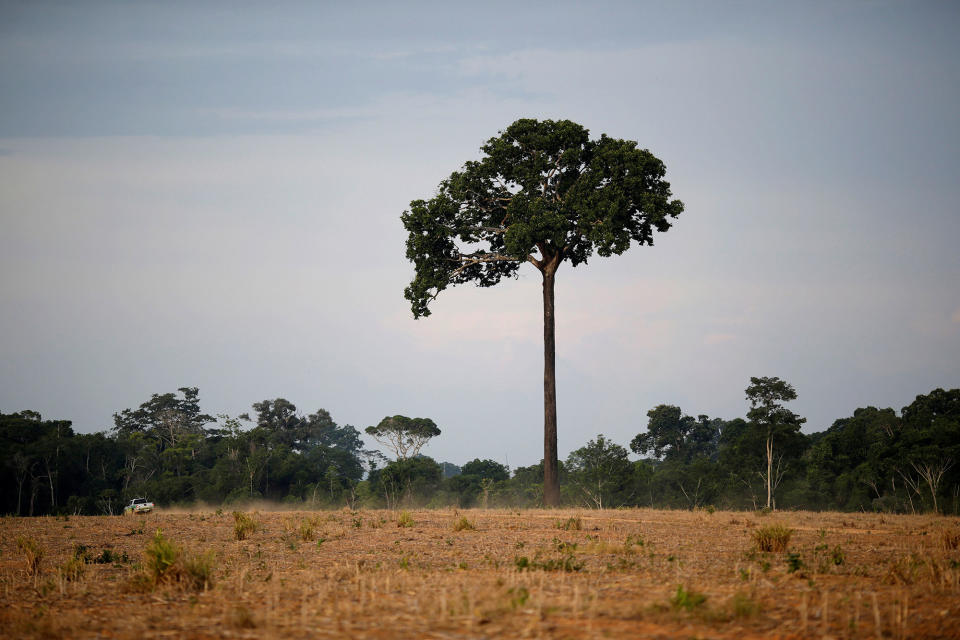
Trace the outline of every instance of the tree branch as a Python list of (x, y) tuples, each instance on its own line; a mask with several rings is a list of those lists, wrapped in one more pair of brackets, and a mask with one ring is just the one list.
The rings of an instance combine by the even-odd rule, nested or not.
[(451, 272), (450, 279), (454, 278), (461, 273), (467, 268), (477, 264), (502, 261), (516, 262), (520, 262), (522, 259), (495, 253), (479, 253), (463, 254), (457, 259), (463, 264)]

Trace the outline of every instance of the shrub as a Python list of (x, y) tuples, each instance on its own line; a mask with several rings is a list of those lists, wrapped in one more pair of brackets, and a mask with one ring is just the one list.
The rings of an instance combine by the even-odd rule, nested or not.
[(97, 564), (123, 563), (128, 561), (129, 559), (125, 551), (121, 555), (109, 548), (104, 548), (100, 554), (93, 558), (90, 562)]
[(236, 540), (245, 540), (249, 534), (253, 533), (259, 529), (259, 524), (257, 520), (244, 512), (234, 511), (233, 515), (235, 522), (234, 529)]
[(798, 571), (805, 566), (800, 553), (789, 553), (787, 556), (786, 562), (788, 566), (788, 573), (793, 573)]
[(793, 530), (782, 525), (781, 524), (763, 526), (757, 529), (752, 534), (754, 543), (757, 550), (763, 552), (782, 552), (787, 550)]
[(25, 558), (27, 569), (27, 574), (31, 577), (35, 577), (39, 575), (41, 570), (41, 563), (44, 556), (44, 550), (34, 539), (22, 536), (17, 538), (17, 549), (23, 552)]
[(453, 527), (453, 531), (473, 530), (477, 530), (474, 524), (468, 520), (465, 516), (461, 516), (459, 519), (454, 522)]

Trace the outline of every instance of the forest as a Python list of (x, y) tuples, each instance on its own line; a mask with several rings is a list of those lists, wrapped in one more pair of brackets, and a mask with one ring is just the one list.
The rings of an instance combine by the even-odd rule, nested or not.
[[(69, 420), (47, 420), (32, 410), (0, 415), (0, 512), (13, 515), (76, 514), (118, 514), (130, 497), (146, 496), (161, 506), (228, 505), (270, 501), (299, 508), (494, 507), (537, 507), (543, 504), (543, 464), (511, 469), (490, 459), (448, 462), (418, 454), (422, 445), (442, 432), (431, 420), (393, 416), (366, 430), (395, 454), (392, 459), (365, 446), (358, 428), (337, 424), (326, 409), (306, 414), (283, 398), (253, 403), (251, 414), (212, 416), (202, 411), (198, 388), (184, 387), (174, 392), (155, 394), (137, 408), (119, 411), (109, 432), (75, 433)], [(799, 430), (804, 420), (782, 405), (796, 396), (790, 386), (776, 378), (752, 378), (747, 393), (752, 407), (746, 416), (729, 420), (702, 415), (689, 415), (678, 406), (660, 405), (648, 410), (646, 427), (629, 443), (619, 444), (600, 434), (570, 453), (559, 465), (562, 505), (580, 508), (654, 507), (676, 509), (805, 510), (959, 514), (960, 503), (960, 389), (934, 389), (901, 409), (865, 407), (835, 421), (826, 431), (806, 434)]]

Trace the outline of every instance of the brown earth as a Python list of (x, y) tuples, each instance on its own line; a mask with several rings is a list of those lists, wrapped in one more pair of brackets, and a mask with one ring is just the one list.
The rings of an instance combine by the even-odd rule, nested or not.
[[(450, 639), (542, 637), (553, 638), (960, 638), (960, 519), (943, 517), (795, 512), (757, 513), (631, 509), (602, 511), (482, 510), (287, 512), (253, 512), (261, 528), (238, 542), (230, 512), (158, 512), (143, 516), (0, 518), (0, 636), (11, 638), (425, 638)], [(158, 528), (190, 558), (212, 551), (212, 581), (190, 585), (181, 560), (156, 585), (147, 571), (145, 551)], [(794, 530), (786, 552), (756, 552), (753, 533), (776, 523)], [(30, 538), (45, 551), (37, 575), (31, 576), (20, 542)], [(108, 550), (117, 562), (68, 565), (77, 545), (85, 545), (88, 561)], [(476, 529), (454, 530), (463, 517)], [(413, 518), (410, 527), (398, 526), (405, 515)]]

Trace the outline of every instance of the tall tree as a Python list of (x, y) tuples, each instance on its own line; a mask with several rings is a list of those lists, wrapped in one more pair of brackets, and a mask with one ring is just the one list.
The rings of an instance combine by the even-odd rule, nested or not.
[(799, 432), (800, 426), (806, 421), (784, 407), (783, 403), (797, 398), (796, 392), (792, 385), (776, 377), (750, 377), (751, 384), (745, 389), (746, 397), (750, 402), (751, 408), (747, 416), (752, 423), (761, 429), (764, 435), (766, 466), (766, 472), (762, 473), (766, 486), (768, 510), (774, 506), (773, 495), (777, 485), (785, 472), (785, 468), (782, 463), (783, 454), (775, 455), (775, 439), (786, 438)]
[(554, 288), (556, 271), (565, 260), (573, 266), (584, 264), (595, 253), (604, 257), (623, 253), (634, 243), (652, 246), (654, 231), (666, 232), (684, 207), (679, 200), (672, 200), (664, 164), (646, 149), (638, 149), (636, 142), (606, 137), (590, 141), (588, 129), (570, 121), (520, 119), (482, 146), (483, 158), (469, 162), (442, 182), (432, 200), (413, 200), (401, 219), (408, 233), (406, 257), (415, 264), (415, 276), (405, 291), (415, 317), (430, 315), (429, 304), (448, 286), (471, 282), (486, 288), (515, 273), (523, 263), (530, 262), (542, 275), (544, 341), (544, 504), (557, 507), (560, 499), (557, 448)]

